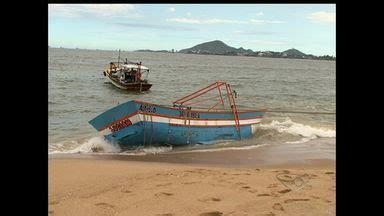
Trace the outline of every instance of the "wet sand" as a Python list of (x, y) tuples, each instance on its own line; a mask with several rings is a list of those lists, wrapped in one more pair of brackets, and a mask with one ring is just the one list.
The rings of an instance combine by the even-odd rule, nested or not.
[(49, 156), (49, 215), (207, 215), (335, 215), (335, 174), (335, 161), (332, 154), (321, 154), (292, 150), (292, 146), (283, 146), (279, 145), (247, 150), (233, 150), (214, 152), (203, 152), (175, 153), (140, 156), (114, 155), (86, 155), (78, 154)]

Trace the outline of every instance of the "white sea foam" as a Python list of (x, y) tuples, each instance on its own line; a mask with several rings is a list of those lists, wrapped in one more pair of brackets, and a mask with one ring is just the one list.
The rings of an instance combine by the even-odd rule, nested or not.
[(328, 129), (320, 128), (316, 128), (308, 125), (304, 125), (299, 123), (294, 122), (289, 118), (288, 117), (283, 121), (279, 122), (281, 121), (274, 120), (270, 123), (266, 124), (260, 124), (260, 128), (265, 129), (272, 129), (276, 130), (280, 133), (286, 133), (302, 137), (302, 139), (298, 141), (289, 141), (285, 143), (302, 143), (314, 139), (321, 137), (333, 138), (336, 137), (336, 132), (337, 131)]
[(49, 154), (60, 154), (71, 153), (69, 154), (77, 153), (98, 154), (102, 155), (109, 154), (132, 155), (143, 155), (156, 154), (171, 151), (173, 146), (148, 147), (138, 148), (134, 150), (123, 151), (118, 145), (114, 145), (108, 142), (102, 137), (93, 137), (82, 142), (72, 140), (67, 142), (67, 145), (74, 146), (73, 148), (64, 148), (65, 144), (61, 143), (51, 144), (49, 150)]
[[(64, 143), (51, 144), (49, 147), (49, 154), (75, 153), (100, 154), (109, 154), (132, 155), (143, 155), (165, 153), (174, 150), (171, 146), (149, 147), (139, 148), (135, 150), (123, 151), (118, 145), (114, 145), (106, 141), (102, 136), (99, 136), (84, 140), (86, 141), (76, 140), (68, 141)], [(328, 129), (315, 127), (294, 122), (288, 117), (282, 121), (274, 120), (270, 123), (260, 124), (260, 129), (275, 130), (280, 133), (286, 133), (301, 137), (300, 140), (284, 142), (287, 143), (293, 144), (300, 143), (304, 143), (314, 139), (323, 137), (328, 138), (332, 138), (336, 137), (336, 131)], [(264, 145), (253, 145), (233, 147), (235, 146), (222, 147), (233, 142), (225, 142), (216, 144), (216, 148), (187, 150), (190, 152), (212, 152), (230, 150), (244, 150), (256, 148)]]
[(161, 146), (159, 147), (149, 147), (139, 148), (135, 150), (131, 151), (127, 151), (119, 153), (121, 155), (142, 155), (157, 154), (171, 151), (173, 149), (172, 146)]
[(68, 153), (91, 153), (95, 152), (110, 153), (116, 153), (121, 152), (120, 146), (109, 143), (102, 137), (93, 137), (89, 139), (82, 143), (78, 143), (77, 141), (70, 141), (77, 147), (70, 149), (65, 149), (63, 148), (63, 144), (56, 144), (52, 146), (59, 146), (61, 147), (57, 149), (49, 152), (49, 154)]
[(187, 152), (215, 152), (219, 151), (234, 150), (248, 150), (257, 148), (263, 146), (268, 145), (266, 144), (261, 144), (259, 145), (242, 146), (236, 147), (229, 147), (219, 148), (203, 149), (191, 150)]

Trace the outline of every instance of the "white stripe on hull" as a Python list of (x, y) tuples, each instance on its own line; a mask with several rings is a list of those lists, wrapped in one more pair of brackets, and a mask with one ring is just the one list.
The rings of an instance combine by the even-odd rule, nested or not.
[[(149, 122), (161, 123), (178, 125), (182, 126), (186, 125), (191, 126), (235, 126), (235, 121), (233, 120), (201, 120), (195, 119), (191, 120), (187, 120), (157, 116), (148, 115), (144, 114), (137, 114), (127, 118), (132, 122), (130, 123), (135, 124), (142, 121)], [(240, 118), (239, 122), (240, 126), (245, 125), (251, 125), (252, 134), (256, 132), (257, 124), (261, 122), (262, 118), (255, 118), (253, 119), (247, 119), (241, 120)], [(102, 130), (102, 134), (105, 135), (110, 130), (105, 130), (106, 128)]]
[[(133, 124), (134, 124), (141, 121), (151, 121), (151, 116), (152, 118), (152, 122), (161, 123), (167, 123), (179, 125), (201, 126), (235, 126), (235, 121), (233, 120), (196, 120), (198, 119), (190, 120), (186, 120), (174, 118), (170, 118), (158, 116), (154, 116), (142, 114), (138, 114), (129, 118), (132, 123)], [(254, 119), (250, 119), (240, 120), (238, 124), (243, 125), (256, 124), (261, 122), (261, 118), (256, 118)]]

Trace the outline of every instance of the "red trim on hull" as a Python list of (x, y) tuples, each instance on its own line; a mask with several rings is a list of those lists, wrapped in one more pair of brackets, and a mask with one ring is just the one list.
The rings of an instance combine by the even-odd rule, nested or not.
[(101, 131), (109, 127), (110, 126), (115, 124), (119, 122), (129, 118), (139, 113), (138, 112), (137, 110), (136, 112), (134, 112), (121, 118), (114, 121), (107, 125), (102, 128), (101, 128), (97, 131)]

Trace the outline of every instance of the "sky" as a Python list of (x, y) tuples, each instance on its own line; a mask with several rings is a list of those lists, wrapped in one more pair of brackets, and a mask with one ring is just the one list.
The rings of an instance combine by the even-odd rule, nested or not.
[(220, 40), (232, 47), (250, 49), (254, 51), (274, 51), (281, 52), (288, 49), (295, 48), (307, 54), (320, 55), (331, 55), (336, 56), (336, 4), (331, 4), (49, 4), (48, 11), (48, 46), (55, 47), (114, 50), (118, 49), (132, 51), (140, 49), (163, 50), (179, 50), (192, 47), (198, 44), (215, 40)]

